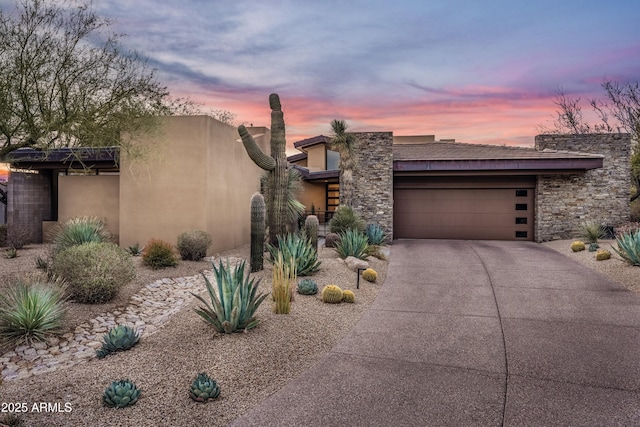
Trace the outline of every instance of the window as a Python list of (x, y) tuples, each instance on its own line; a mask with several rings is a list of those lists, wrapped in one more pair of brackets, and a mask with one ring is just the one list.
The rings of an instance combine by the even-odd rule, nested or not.
[(527, 224), (527, 217), (516, 217), (515, 220), (515, 224)]
[(527, 238), (527, 231), (516, 231), (515, 234), (516, 238)]
[(528, 196), (528, 192), (525, 188), (525, 190), (516, 190), (516, 197), (526, 197)]
[(339, 168), (339, 153), (336, 151), (326, 149), (326, 170), (338, 170)]
[(516, 204), (515, 207), (516, 210), (522, 210), (526, 211), (528, 209), (528, 205), (526, 203), (524, 204)]

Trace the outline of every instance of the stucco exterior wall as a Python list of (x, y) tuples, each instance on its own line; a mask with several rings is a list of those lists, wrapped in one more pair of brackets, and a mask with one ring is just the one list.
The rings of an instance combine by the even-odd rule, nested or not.
[[(143, 160), (128, 158), (125, 152), (122, 156), (120, 182), (120, 245), (127, 246), (139, 242), (142, 246), (153, 237), (175, 244), (180, 233), (193, 229), (204, 230), (211, 234), (213, 241), (209, 254), (248, 243), (250, 238), (250, 197), (259, 187), (259, 178), (263, 171), (252, 162), (245, 151), (235, 127), (224, 124), (207, 116), (165, 117), (162, 135), (132, 143), (148, 146)], [(263, 128), (255, 128), (251, 130), (262, 150), (268, 153), (269, 132)]]
[(119, 175), (95, 175), (91, 176), (58, 176), (58, 222), (62, 223), (74, 217), (87, 216), (98, 217), (106, 223), (107, 228), (117, 242), (119, 233)]
[(303, 190), (298, 196), (298, 200), (305, 205), (306, 211), (311, 211), (312, 205), (314, 206), (316, 211), (326, 211), (326, 184), (324, 183), (303, 182), (302, 186)]
[(393, 155), (392, 151), (393, 139), (393, 132), (364, 132), (355, 134), (356, 138), (355, 154), (356, 168), (354, 175), (354, 193), (352, 205), (354, 210), (368, 223), (376, 223), (384, 228), (389, 238), (393, 238)]
[(535, 137), (535, 145), (538, 150), (548, 149), (573, 151), (604, 155), (603, 168), (590, 170), (582, 174), (564, 175), (539, 175), (537, 179), (536, 202), (536, 241), (544, 241), (565, 238), (573, 238), (578, 235), (580, 224), (586, 221), (594, 221), (615, 227), (629, 220), (630, 216), (629, 196), (631, 183), (630, 178), (630, 156), (631, 142), (629, 134), (589, 134), (585, 135), (540, 135)]
[(307, 148), (307, 167), (310, 172), (322, 171), (326, 170), (326, 147), (322, 144), (321, 144)]

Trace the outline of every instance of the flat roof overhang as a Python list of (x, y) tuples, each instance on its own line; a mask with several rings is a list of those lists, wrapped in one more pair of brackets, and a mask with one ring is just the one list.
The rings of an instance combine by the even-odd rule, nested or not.
[(492, 173), (537, 174), (572, 174), (579, 173), (589, 170), (603, 167), (603, 157), (585, 157), (577, 158), (540, 158), (506, 159), (434, 160), (394, 160), (393, 165), (394, 173), (403, 174), (420, 173), (418, 174), (441, 173), (451, 174), (455, 173), (468, 174), (477, 173), (481, 174)]
[(111, 169), (118, 168), (119, 158), (119, 149), (116, 147), (107, 147), (103, 148), (69, 148), (55, 149), (46, 151), (31, 149), (22, 149), (16, 150), (8, 154), (5, 160), (14, 168), (39, 170), (52, 169), (83, 169), (87, 168), (96, 169)]
[(311, 172), (306, 168), (296, 165), (291, 165), (298, 170), (305, 181), (311, 182), (320, 180), (337, 179), (339, 178), (339, 170), (317, 171)]

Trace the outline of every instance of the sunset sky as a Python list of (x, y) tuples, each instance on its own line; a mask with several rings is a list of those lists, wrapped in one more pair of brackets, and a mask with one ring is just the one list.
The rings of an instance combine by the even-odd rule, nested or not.
[(437, 138), (454, 138), (458, 141), (531, 146), (539, 124), (550, 125), (554, 108), (553, 99), (560, 87), (568, 94), (588, 98), (603, 95), (600, 85), (605, 77), (622, 82), (640, 80), (640, 0), (483, 0), (348, 1), (224, 0), (94, 0), (94, 5), (99, 15), (117, 19), (112, 29), (128, 35), (122, 42), (127, 49), (135, 49), (149, 58), (173, 96), (188, 96), (208, 108), (230, 110), (241, 123), (269, 126), (268, 94), (278, 92), (284, 106), (288, 144), (304, 138), (329, 133), (329, 123), (333, 118), (345, 119), (354, 131), (393, 131), (395, 135), (435, 134)]

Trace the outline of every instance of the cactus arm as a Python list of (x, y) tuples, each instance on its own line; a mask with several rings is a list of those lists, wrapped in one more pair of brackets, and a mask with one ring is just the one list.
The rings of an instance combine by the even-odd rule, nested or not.
[(254, 163), (264, 170), (271, 171), (276, 167), (276, 162), (274, 158), (263, 153), (262, 151), (255, 142), (254, 138), (249, 133), (244, 125), (240, 125), (238, 129), (243, 144), (247, 153)]

